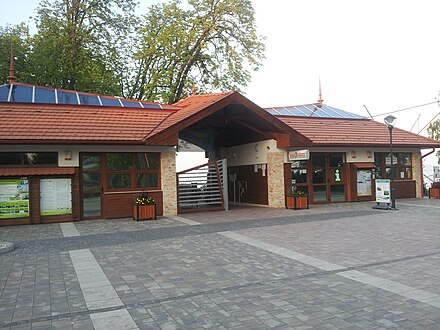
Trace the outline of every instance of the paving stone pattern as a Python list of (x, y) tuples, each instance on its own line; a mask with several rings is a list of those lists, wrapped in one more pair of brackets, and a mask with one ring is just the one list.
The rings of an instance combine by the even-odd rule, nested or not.
[[(360, 203), (313, 207), (309, 211), (273, 210), (272, 216), (268, 208), (248, 208), (183, 216), (205, 224), (191, 226), (170, 218), (138, 223), (128, 219), (104, 221), (85, 221), (74, 224), (81, 236), (64, 238), (59, 224), (28, 226), (0, 227), (0, 239), (6, 238), (16, 244), (16, 250), (0, 256), (0, 329), (87, 329), (102, 328), (112, 315), (128, 315), (139, 329), (418, 329), (440, 329), (440, 308), (338, 275), (345, 270), (357, 270), (440, 296), (440, 203), (436, 200), (406, 200), (397, 212), (371, 211), (371, 203)], [(88, 249), (122, 302), (122, 306), (102, 307), (88, 307), (69, 251)], [(327, 271), (221, 235), (225, 230), (345, 267), (341, 270)]]

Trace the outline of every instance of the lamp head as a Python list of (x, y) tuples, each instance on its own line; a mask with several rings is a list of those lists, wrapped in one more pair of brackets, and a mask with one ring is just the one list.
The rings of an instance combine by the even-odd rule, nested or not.
[(397, 118), (391, 115), (388, 115), (388, 116), (384, 118), (384, 121), (388, 127), (394, 127)]

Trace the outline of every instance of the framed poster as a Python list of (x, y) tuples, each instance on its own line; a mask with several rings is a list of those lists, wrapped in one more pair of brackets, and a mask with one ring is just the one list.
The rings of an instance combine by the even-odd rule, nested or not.
[(391, 202), (390, 195), (391, 197), (390, 188), (390, 180), (388, 179), (376, 179), (376, 202), (381, 203), (389, 203)]
[(71, 179), (61, 178), (63, 179), (40, 179), (40, 214), (44, 216), (45, 215), (55, 215), (70, 214), (72, 213), (71, 190)]
[(5, 219), (27, 217), (29, 216), (29, 190), (28, 181), (27, 177), (23, 177), (19, 179), (4, 179), (0, 180), (0, 219)]
[(372, 170), (358, 170), (357, 173), (357, 196), (371, 196), (372, 192), (371, 179)]

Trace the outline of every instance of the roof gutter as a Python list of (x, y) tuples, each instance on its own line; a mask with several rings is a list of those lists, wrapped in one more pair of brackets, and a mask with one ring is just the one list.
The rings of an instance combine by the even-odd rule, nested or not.
[(423, 176), (423, 163), (422, 163), (424, 158), (430, 155), (435, 152), (436, 148), (434, 146), (431, 151), (426, 154), (422, 156), (421, 155), (420, 162), (420, 177), (421, 181), (420, 182), (422, 183), (421, 188), (421, 196), (424, 197), (424, 193)]

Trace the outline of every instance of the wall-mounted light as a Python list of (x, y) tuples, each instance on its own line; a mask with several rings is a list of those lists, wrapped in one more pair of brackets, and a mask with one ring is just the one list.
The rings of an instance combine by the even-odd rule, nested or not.
[(356, 151), (354, 150), (351, 151), (351, 156), (352, 158), (356, 158)]

